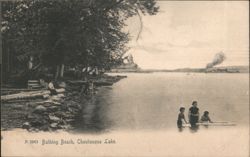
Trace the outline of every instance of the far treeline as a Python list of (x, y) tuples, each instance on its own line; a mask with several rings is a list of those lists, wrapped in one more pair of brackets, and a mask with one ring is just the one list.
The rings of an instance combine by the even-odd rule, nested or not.
[[(133, 16), (140, 16), (140, 14), (151, 15), (155, 15), (158, 11), (155, 0), (20, 0), (16, 1), (5, 1), (1, 2), (2, 27), (1, 27), (3, 51), (3, 66), (2, 70), (3, 81), (8, 80), (12, 75), (23, 77), (28, 71), (32, 71), (34, 76), (40, 73), (52, 73), (55, 80), (56, 78), (63, 77), (64, 68), (80, 66), (85, 67), (89, 66), (101, 69), (109, 69), (123, 63), (123, 55), (128, 49), (125, 44), (129, 41), (129, 33), (123, 31), (127, 19)], [(27, 68), (30, 61), (32, 64), (31, 69)]]

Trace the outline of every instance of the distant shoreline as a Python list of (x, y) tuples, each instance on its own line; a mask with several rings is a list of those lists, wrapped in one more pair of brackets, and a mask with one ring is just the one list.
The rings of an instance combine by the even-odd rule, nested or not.
[(222, 67), (204, 68), (183, 68), (171, 70), (167, 69), (112, 69), (112, 71), (107, 72), (109, 73), (145, 73), (162, 72), (176, 72), (193, 73), (249, 73), (249, 66), (224, 66)]

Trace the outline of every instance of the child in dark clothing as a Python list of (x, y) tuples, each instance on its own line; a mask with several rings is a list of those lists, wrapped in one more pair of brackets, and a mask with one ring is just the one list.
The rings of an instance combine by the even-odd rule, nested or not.
[(189, 115), (189, 121), (191, 125), (191, 127), (196, 127), (196, 123), (198, 123), (199, 117), (199, 108), (197, 106), (198, 102), (197, 104), (197, 101), (193, 101), (192, 105), (193, 106), (189, 108), (189, 112), (188, 117)]
[(185, 122), (186, 123), (188, 122), (186, 121), (184, 113), (185, 109), (186, 108), (182, 107), (180, 108), (180, 112), (178, 116), (177, 125), (178, 128), (182, 128), (183, 127), (182, 122), (183, 119)]
[(209, 116), (209, 112), (207, 111), (206, 110), (202, 116), (200, 121), (203, 122), (208, 122), (212, 123), (212, 122)]

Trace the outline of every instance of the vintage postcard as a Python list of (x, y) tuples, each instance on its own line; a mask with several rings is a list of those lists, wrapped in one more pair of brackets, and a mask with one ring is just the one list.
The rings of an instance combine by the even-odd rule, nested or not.
[(78, 156), (95, 157), (102, 156), (125, 157), (129, 156), (170, 157), (249, 157), (249, 151), (249, 1), (182, 1), (148, 0), (7, 0), (0, 2), (1, 14), (1, 155), (7, 157)]

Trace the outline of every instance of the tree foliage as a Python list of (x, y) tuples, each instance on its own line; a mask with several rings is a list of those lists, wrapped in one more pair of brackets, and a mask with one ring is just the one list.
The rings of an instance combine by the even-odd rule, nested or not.
[(12, 52), (16, 58), (17, 63), (25, 63), (30, 55), (35, 56), (38, 62), (45, 67), (55, 67), (61, 64), (74, 66), (80, 64), (107, 68), (121, 63), (123, 54), (127, 51), (126, 43), (129, 41), (129, 34), (122, 31), (127, 18), (137, 15), (139, 11), (144, 14), (155, 15), (158, 10), (155, 0), (21, 0), (17, 1), (8, 1), (2, 2), (2, 27), (1, 31), (3, 36), (3, 51), (7, 53)]

